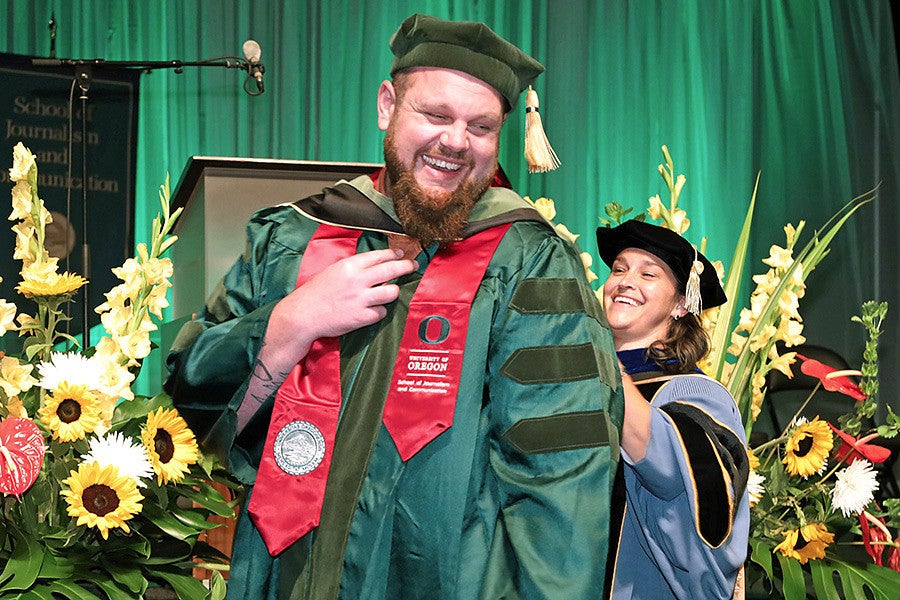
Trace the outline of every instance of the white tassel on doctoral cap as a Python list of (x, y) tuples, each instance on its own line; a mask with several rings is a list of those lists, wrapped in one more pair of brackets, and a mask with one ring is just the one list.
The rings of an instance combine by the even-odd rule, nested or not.
[(544, 131), (539, 110), (539, 100), (536, 92), (529, 86), (526, 96), (526, 111), (525, 154), (529, 173), (541, 173), (557, 169), (561, 164), (557, 155), (551, 146)]
[(687, 311), (695, 315), (699, 315), (702, 309), (700, 289), (700, 276), (704, 270), (704, 266), (702, 262), (695, 259), (692, 263), (685, 289), (685, 304)]

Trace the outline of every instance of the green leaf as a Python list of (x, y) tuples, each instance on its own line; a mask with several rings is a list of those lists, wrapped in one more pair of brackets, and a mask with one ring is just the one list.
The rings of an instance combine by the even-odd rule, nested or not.
[(161, 578), (173, 588), (180, 598), (187, 598), (199, 600), (209, 598), (210, 592), (201, 582), (190, 575), (166, 571), (158, 571), (154, 574)]
[(210, 580), (210, 600), (224, 600), (227, 589), (224, 578), (221, 573), (217, 571), (213, 571)]
[[(183, 540), (178, 540), (169, 538), (158, 542), (155, 546), (153, 554), (149, 557), (141, 560), (141, 565), (158, 567), (164, 565), (168, 566), (189, 564), (193, 556), (193, 545), (191, 541)], [(150, 573), (155, 573), (155, 570), (149, 569)]]
[(41, 568), (44, 558), (45, 548), (32, 538), (23, 535), (18, 529), (12, 529), (11, 533), (13, 540), (13, 548), (9, 560), (0, 576), (0, 589), (5, 591), (26, 590), (33, 585)]
[(51, 591), (44, 586), (39, 586), (23, 592), (17, 596), (13, 597), (17, 600), (56, 600)]
[[(830, 554), (823, 559), (809, 561), (805, 566), (776, 552), (780, 569), (773, 569), (772, 558), (773, 543), (765, 540), (750, 539), (751, 554), (747, 573), (750, 586), (761, 575), (758, 569), (749, 568), (758, 565), (762, 568), (766, 591), (770, 591), (773, 598), (783, 597), (788, 600), (801, 600), (811, 597), (827, 600), (875, 598), (881, 600), (897, 596), (888, 594), (888, 590), (896, 590), (900, 583), (900, 575), (890, 570), (868, 563), (850, 563), (834, 557)], [(834, 574), (840, 578), (841, 588), (835, 583)], [(864, 586), (870, 593), (864, 593)], [(812, 576), (807, 578), (807, 572)]]
[[(193, 557), (208, 561), (218, 561), (209, 564), (203, 563), (202, 568), (213, 570), (230, 570), (230, 557), (217, 548), (203, 541), (198, 540), (193, 549)], [(197, 563), (198, 568), (201, 567), (201, 563)]]
[(197, 528), (186, 525), (181, 521), (170, 514), (162, 511), (159, 507), (153, 504), (145, 504), (142, 515), (149, 519), (152, 523), (166, 534), (178, 540), (188, 537), (193, 537), (200, 533)]
[(774, 461), (769, 469), (769, 479), (768, 486), (771, 494), (776, 495), (783, 493), (790, 483), (790, 479), (782, 463), (777, 456), (772, 460)]
[(156, 523), (147, 520), (142, 528), (142, 532), (150, 541), (152, 552), (145, 556), (136, 558), (134, 562), (145, 567), (149, 565), (168, 565), (190, 561), (193, 555), (196, 542), (197, 533), (186, 529), (187, 533), (174, 536), (158, 527)]
[[(105, 592), (110, 600), (132, 600), (134, 597), (134, 593), (123, 589), (114, 582), (106, 579), (101, 579), (94, 582), (95, 584)], [(142, 590), (141, 593), (142, 595), (145, 590)]]
[(38, 575), (38, 579), (52, 579), (57, 580), (68, 579), (73, 575), (75, 568), (71, 561), (66, 556), (56, 556), (49, 552), (46, 553)]
[(744, 221), (728, 271), (724, 290), (728, 299), (724, 305), (720, 307), (716, 324), (710, 343), (711, 352), (710, 357), (717, 380), (722, 380), (725, 361), (726, 351), (730, 344), (731, 326), (738, 309), (737, 300), (749, 245), (750, 235), (759, 182), (760, 174), (757, 174), (757, 178)]
[(211, 476), (214, 468), (217, 462), (215, 455), (211, 453), (205, 453), (201, 452), (198, 461), (197, 465), (207, 476)]
[(29, 362), (33, 362), (34, 358), (38, 353), (48, 351), (52, 349), (52, 347), (50, 344), (42, 343), (36, 343), (38, 344), (28, 345), (25, 349), (25, 353), (26, 357)]
[(212, 522), (207, 519), (207, 512), (205, 511), (178, 508), (170, 511), (171, 514), (183, 524), (193, 528), (198, 534), (204, 531), (221, 527), (221, 524)]
[(796, 560), (785, 556), (779, 552), (776, 556), (782, 571), (783, 580), (782, 585), (785, 600), (805, 600), (806, 596), (806, 584), (803, 569), (800, 563)]
[[(225, 468), (221, 464), (215, 454), (205, 454), (201, 452), (200, 459), (197, 464), (191, 466), (191, 474), (183, 480), (182, 485), (209, 485), (213, 483), (220, 484), (235, 492), (229, 495), (233, 497), (238, 495), (243, 491), (245, 486), (239, 481)], [(222, 495), (218, 489), (213, 488), (217, 497)], [(236, 506), (238, 500), (231, 500), (229, 505)]]
[(762, 567), (769, 581), (773, 581), (773, 563), (772, 558), (773, 546), (772, 544), (762, 540), (751, 538), (749, 541), (751, 548), (750, 560)]
[(92, 581), (92, 583), (105, 592), (108, 597), (109, 595), (109, 600), (133, 600), (135, 597), (142, 598), (146, 588), (146, 586), (138, 592), (134, 592), (123, 589), (110, 579), (99, 578)]
[(107, 564), (102, 566), (109, 572), (114, 581), (125, 587), (130, 591), (137, 594), (142, 594), (145, 590), (147, 585), (147, 581), (138, 567), (130, 565), (118, 564)]
[(181, 486), (175, 489), (184, 497), (187, 498), (218, 515), (224, 517), (234, 517), (233, 505), (225, 500), (220, 494), (210, 487), (206, 490), (198, 491), (186, 486)]
[[(98, 596), (72, 580), (61, 579), (52, 581), (44, 587), (50, 592), (59, 594), (68, 600), (97, 600)], [(57, 596), (50, 596), (49, 597), (54, 598)]]
[(823, 600), (842, 600), (841, 596), (838, 592), (836, 588), (833, 576), (834, 570), (827, 560), (814, 560), (809, 562), (809, 567), (811, 572), (813, 585), (816, 591), (816, 598)]
[(113, 415), (112, 424), (113, 429), (116, 431), (133, 420), (143, 420), (151, 412), (160, 408), (171, 408), (171, 400), (166, 394), (160, 394), (147, 400), (141, 399), (127, 400), (119, 403), (116, 407)]
[[(131, 533), (128, 535), (114, 529), (108, 540), (104, 540), (98, 549), (105, 555), (121, 561), (130, 556), (142, 557), (149, 556), (152, 551), (151, 542), (136, 528), (132, 528)], [(135, 520), (135, 527), (142, 521)]]
[[(845, 598), (866, 598), (873, 597), (877, 600), (889, 600), (897, 597), (897, 591), (900, 584), (900, 574), (890, 569), (870, 563), (852, 563), (826, 557), (825, 559), (810, 561), (809, 565), (817, 598), (828, 600), (839, 600)], [(835, 573), (841, 582), (842, 590), (838, 590), (835, 583)]]

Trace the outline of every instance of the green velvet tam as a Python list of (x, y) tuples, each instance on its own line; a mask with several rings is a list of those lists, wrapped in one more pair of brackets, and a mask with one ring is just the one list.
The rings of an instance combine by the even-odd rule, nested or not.
[(390, 72), (392, 76), (402, 70), (415, 67), (434, 67), (452, 69), (467, 73), (487, 83), (496, 89), (508, 102), (510, 110), (514, 107), (520, 94), (544, 71), (543, 65), (497, 34), (486, 25), (478, 22), (450, 21), (422, 14), (414, 14), (403, 22), (390, 40), (390, 47), (395, 57)]

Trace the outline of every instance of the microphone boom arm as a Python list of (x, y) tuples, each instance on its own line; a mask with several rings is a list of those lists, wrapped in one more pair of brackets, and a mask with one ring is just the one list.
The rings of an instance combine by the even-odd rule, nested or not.
[(197, 61), (172, 60), (168, 61), (110, 61), (98, 58), (94, 59), (67, 59), (45, 58), (33, 58), (30, 63), (34, 66), (59, 67), (64, 66), (90, 66), (96, 69), (109, 68), (121, 68), (148, 71), (160, 69), (174, 69), (177, 73), (181, 73), (185, 67), (220, 67), (241, 69), (250, 72), (250, 61), (236, 56), (234, 57), (222, 57)]
[[(246, 71), (248, 75), (243, 85), (243, 89), (251, 96), (256, 96), (262, 94), (264, 90), (262, 83), (261, 74), (265, 72), (265, 66), (257, 60), (252, 60), (235, 56), (226, 56), (216, 58), (194, 61), (171, 60), (167, 61), (109, 61), (101, 58), (87, 59), (32, 58), (31, 65), (38, 67), (70, 67), (95, 69), (112, 68), (139, 70), (145, 72), (162, 69), (172, 69), (177, 74), (183, 73), (185, 67), (221, 67)], [(257, 91), (251, 90), (249, 83), (255, 79)]]

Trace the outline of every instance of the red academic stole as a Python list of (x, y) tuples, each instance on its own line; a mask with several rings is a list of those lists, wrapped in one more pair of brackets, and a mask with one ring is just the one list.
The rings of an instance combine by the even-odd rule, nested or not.
[[(411, 300), (400, 347), (382, 418), (404, 462), (451, 425), (460, 379), (471, 304), (491, 257), (510, 224), (500, 225), (442, 247), (430, 263)], [(339, 341), (336, 337), (317, 340), (277, 391), (268, 433), (248, 510), (271, 555), (276, 556), (319, 524), (341, 402)], [(303, 256), (297, 280), (298, 286), (332, 263), (354, 253), (361, 232), (324, 224), (318, 227)]]

